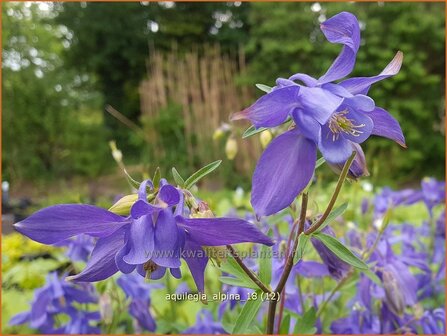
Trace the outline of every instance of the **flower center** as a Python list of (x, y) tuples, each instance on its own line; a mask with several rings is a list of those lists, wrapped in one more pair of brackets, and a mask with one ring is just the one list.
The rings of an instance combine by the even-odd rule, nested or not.
[(348, 110), (343, 111), (334, 113), (331, 117), (329, 121), (329, 128), (332, 133), (332, 140), (334, 141), (338, 140), (340, 133), (342, 132), (356, 137), (363, 133), (363, 132), (357, 129), (365, 126), (365, 124), (355, 125), (352, 120), (347, 118)]
[(143, 264), (143, 268), (146, 272), (146, 278), (149, 279), (152, 272), (156, 271), (158, 269), (158, 265), (156, 264), (151, 260), (150, 260)]

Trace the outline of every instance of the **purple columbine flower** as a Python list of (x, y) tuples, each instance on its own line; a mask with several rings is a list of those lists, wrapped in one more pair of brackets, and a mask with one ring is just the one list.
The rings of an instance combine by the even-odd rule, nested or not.
[(445, 181), (438, 181), (433, 178), (424, 178), (421, 183), (423, 199), (429, 211), (431, 217), (433, 215), (432, 210), (436, 205), (445, 203)]
[(182, 334), (228, 334), (223, 328), (220, 322), (215, 321), (211, 312), (203, 309), (203, 310), (199, 311), (197, 315), (197, 319), (195, 325), (183, 331)]
[[(400, 51), (380, 74), (375, 76), (350, 78), (337, 83), (332, 82), (342, 79), (352, 71), (360, 43), (360, 29), (356, 16), (347, 12), (341, 12), (321, 24), (321, 29), (329, 42), (343, 45), (341, 52), (324, 75), (317, 79), (302, 73), (295, 74), (288, 79), (277, 79), (277, 86), (246, 109), (232, 115), (232, 120), (249, 119), (255, 127), (277, 127), (290, 118), (293, 122), (293, 127), (272, 141), (262, 155), (256, 167), (253, 177), (252, 205), (259, 216), (273, 214), (287, 207), (302, 190), (306, 187), (312, 176), (314, 171), (318, 148), (328, 163), (336, 167), (344, 164), (354, 149), (360, 153), (356, 163), (352, 167), (352, 177), (359, 177), (367, 173), (363, 152), (359, 145), (371, 135), (377, 135), (390, 138), (405, 148), (405, 140), (398, 122), (385, 110), (376, 106), (374, 102), (367, 94), (371, 85), (398, 73), (404, 56)], [(299, 84), (294, 81), (303, 82)]]
[[(29, 326), (47, 334), (52, 333), (68, 333), (72, 334), (87, 333), (99, 333), (99, 328), (90, 325), (88, 321), (96, 321), (100, 319), (98, 312), (89, 312), (77, 309), (75, 303), (82, 304), (97, 303), (98, 299), (94, 294), (93, 289), (90, 285), (84, 284), (83, 286), (71, 284), (64, 281), (59, 278), (56, 272), (51, 272), (47, 277), (45, 286), (36, 290), (30, 311), (25, 312), (18, 314), (11, 318), (10, 325), (15, 325), (29, 323)], [(62, 313), (67, 315), (71, 318), (65, 326), (56, 326), (55, 320), (55, 316)]]
[(136, 270), (143, 276), (149, 276), (153, 279), (159, 279), (164, 275), (166, 268), (170, 268), (171, 274), (180, 279), (180, 257), (188, 264), (199, 291), (204, 292), (204, 272), (208, 258), (201, 246), (219, 246), (247, 242), (252, 242), (273, 245), (273, 241), (265, 235), (253, 224), (245, 220), (234, 218), (188, 218), (184, 206), (183, 195), (174, 187), (162, 179), (160, 188), (153, 204), (147, 202), (147, 187), (154, 188), (150, 180), (142, 182), (139, 191), (139, 200), (131, 207), (130, 216), (122, 217), (101, 208), (89, 205), (74, 204), (58, 205), (42, 209), (24, 220), (14, 225), (16, 230), (34, 240), (46, 244), (53, 244), (80, 234), (86, 234), (98, 238), (85, 269), (80, 273), (69, 278), (76, 281), (89, 282), (104, 280), (119, 271), (126, 274)]
[(152, 289), (161, 288), (162, 284), (149, 284), (144, 282), (144, 279), (136, 274), (132, 273), (123, 275), (117, 280), (117, 284), (122, 288), (127, 298), (130, 298), (129, 312), (136, 320), (139, 326), (144, 329), (149, 331), (154, 332), (156, 328), (156, 323), (149, 310), (151, 305), (150, 296)]
[(67, 240), (60, 243), (56, 244), (57, 246), (68, 247), (66, 255), (70, 260), (75, 261), (87, 261), (88, 258), (93, 249), (95, 241), (93, 237), (86, 235), (79, 235), (75, 237)]

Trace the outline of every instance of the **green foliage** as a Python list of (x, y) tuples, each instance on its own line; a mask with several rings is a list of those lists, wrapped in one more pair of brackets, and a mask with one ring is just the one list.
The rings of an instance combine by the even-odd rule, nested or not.
[(185, 185), (186, 189), (189, 189), (194, 185), (201, 179), (209, 174), (219, 167), (219, 166), (222, 162), (222, 160), (218, 160), (211, 163), (201, 168), (190, 176), (185, 182)]
[(232, 331), (232, 334), (241, 334), (250, 333), (248, 329), (250, 325), (255, 318), (263, 302), (262, 297), (262, 293), (259, 289), (255, 294), (251, 296), (251, 299), (246, 302), (240, 314)]
[(340, 259), (356, 268), (361, 269), (368, 269), (368, 266), (345, 246), (339, 241), (335, 238), (329, 235), (320, 232), (312, 234), (312, 237), (316, 238), (321, 242)]
[(4, 168), (4, 176), (9, 179), (36, 179), (44, 177), (57, 177), (78, 174), (97, 176), (105, 166), (106, 145), (102, 138), (101, 121), (91, 110), (85, 108), (84, 103), (93, 104), (96, 98), (94, 94), (90, 94), (82, 89), (83, 79), (72, 72), (64, 70), (60, 56), (63, 46), (59, 38), (61, 28), (49, 29), (45, 21), (50, 17), (37, 9), (37, 4), (26, 6), (16, 3), (8, 3), (3, 6), (3, 28), (2, 33), (4, 62), (2, 88), (5, 99), (2, 101), (3, 119), (2, 125), (3, 143), (2, 163)]
[(246, 48), (249, 62), (248, 66), (249, 74), (243, 81), (248, 84), (259, 83), (273, 85), (276, 78), (289, 76), (298, 72), (303, 72), (316, 77), (323, 75), (340, 50), (340, 46), (328, 44), (319, 28), (319, 20), (323, 20), (341, 11), (349, 11), (358, 16), (362, 26), (362, 41), (353, 76), (370, 76), (378, 74), (388, 63), (399, 49), (404, 53), (404, 63), (398, 76), (374, 85), (370, 92), (377, 105), (383, 107), (399, 120), (407, 140), (408, 149), (404, 151), (397, 145), (386, 139), (372, 139), (366, 143), (365, 150), (371, 171), (378, 182), (380, 172), (380, 183), (408, 182), (425, 175), (443, 176), (444, 170), (444, 72), (445, 67), (444, 46), (445, 37), (444, 22), (444, 3), (322, 3), (320, 11), (315, 12), (311, 10), (312, 3), (252, 3), (249, 15), (250, 31), (250, 38)]

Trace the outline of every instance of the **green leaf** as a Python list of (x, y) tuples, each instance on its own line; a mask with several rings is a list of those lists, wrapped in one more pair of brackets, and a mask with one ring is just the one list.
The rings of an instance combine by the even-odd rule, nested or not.
[(161, 178), (160, 168), (158, 167), (157, 167), (154, 174), (153, 180), (154, 188), (158, 188), (159, 187), (159, 183)]
[(177, 184), (178, 186), (183, 187), (185, 185), (185, 181), (184, 180), (178, 172), (174, 166), (172, 169), (172, 173), (174, 180)]
[(263, 302), (261, 298), (261, 292), (258, 289), (256, 299), (248, 300), (243, 307), (241, 312), (236, 321), (236, 323), (233, 329), (232, 334), (240, 334), (247, 333), (247, 330), (252, 322), (255, 318)]
[(320, 232), (312, 234), (312, 236), (320, 241), (331, 251), (338, 257), (345, 262), (351, 265), (356, 268), (363, 270), (368, 270), (368, 266), (339, 241), (335, 238), (329, 235)]
[(324, 158), (325, 157), (323, 157), (319, 158), (316, 162), (315, 169), (319, 168), (320, 166), (326, 162)]
[(296, 252), (294, 256), (294, 261), (293, 259), (294, 264), (295, 264), (302, 259), (304, 252), (310, 237), (309, 235), (306, 235), (303, 233), (302, 232), (298, 238), (298, 243)]
[(225, 276), (218, 277), (220, 278), (218, 279), (223, 283), (234, 286), (248, 288), (254, 289), (258, 289), (259, 288), (254, 282), (250, 280), (250, 282), (246, 281), (244, 280), (246, 279), (242, 279), (231, 277)]
[(362, 274), (363, 273), (371, 280), (377, 285), (381, 287), (383, 286), (381, 281), (377, 275), (369, 269), (365, 270), (361, 270)]
[(279, 329), (279, 334), (283, 334), (287, 335), (289, 334), (290, 322), (290, 318), (291, 318), (290, 314), (285, 314), (285, 315), (281, 323), (280, 330)]
[(262, 84), (255, 84), (256, 87), (262, 91), (266, 92), (267, 93), (268, 93), (272, 91), (272, 88), (266, 85)]
[(125, 168), (123, 168), (123, 171), (126, 177), (128, 182), (133, 188), (138, 189), (140, 185), (140, 182), (137, 181), (132, 178)]
[(253, 125), (252, 125), (246, 129), (243, 134), (242, 137), (244, 139), (259, 133), (267, 129), (263, 127), (257, 128)]
[(316, 232), (319, 232), (328, 225), (332, 222), (338, 217), (342, 215), (346, 210), (348, 206), (348, 203), (346, 202), (341, 205), (333, 210), (328, 216), (324, 222), (318, 229)]
[(317, 317), (316, 314), (315, 308), (312, 307), (301, 316), (297, 314), (297, 321), (294, 330), (293, 334), (297, 334), (304, 335), (314, 334), (317, 330), (315, 326)]
[[(262, 245), (260, 252), (259, 258), (259, 278), (264, 284), (269, 285), (271, 281), (272, 269), (272, 260), (270, 250), (271, 252), (271, 248), (265, 245)], [(271, 230), (269, 230), (269, 234), (267, 235), (270, 235)]]
[(200, 179), (209, 174), (216, 169), (221, 164), (222, 160), (217, 160), (203, 167), (189, 177), (185, 182), (185, 188), (188, 189), (191, 187), (200, 180)]
[[(229, 255), (228, 255), (225, 262), (221, 264), (220, 268), (222, 271), (232, 275), (236, 277), (240, 282), (245, 284), (245, 286), (243, 287), (254, 288), (258, 288), (257, 286), (244, 271), (241, 267), (235, 260), (233, 256)], [(225, 278), (229, 278), (227, 277), (222, 277)], [(230, 280), (228, 281), (232, 281), (234, 280)], [(229, 279), (224, 279), (227, 280)]]

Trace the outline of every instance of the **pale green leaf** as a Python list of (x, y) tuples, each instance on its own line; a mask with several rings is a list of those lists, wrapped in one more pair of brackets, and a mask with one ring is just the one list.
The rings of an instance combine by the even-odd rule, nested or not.
[(221, 164), (222, 160), (217, 160), (203, 167), (193, 174), (184, 182), (186, 190), (187, 189), (191, 187), (200, 180), (200, 179), (209, 174), (216, 169), (217, 169), (220, 164)]

